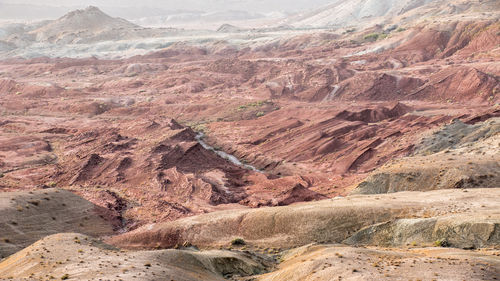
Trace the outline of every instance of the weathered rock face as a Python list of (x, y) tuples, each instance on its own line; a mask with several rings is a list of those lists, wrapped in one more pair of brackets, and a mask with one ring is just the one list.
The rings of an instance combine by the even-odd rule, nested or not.
[[(457, 149), (465, 147), (472, 147), (468, 150), (473, 150), (477, 142), (487, 142), (489, 138), (493, 138), (500, 133), (500, 118), (495, 118), (495, 115), (500, 114), (500, 110), (496, 110), (492, 112), (489, 120), (482, 122), (476, 122), (474, 117), (465, 120), (465, 123), (459, 120), (453, 120), (451, 123), (444, 126), (439, 130), (433, 133), (433, 135), (423, 138), (420, 144), (416, 146), (414, 154), (417, 155), (428, 155), (446, 150), (447, 149)], [(487, 154), (495, 154), (494, 150), (489, 150), (484, 152)]]
[[(152, 121), (148, 120), (135, 120), (131, 122), (117, 122), (112, 125), (98, 122), (88, 127), (81, 127), (76, 133), (58, 136), (65, 140), (59, 147), (64, 153), (59, 157), (57, 172), (51, 178), (60, 186), (70, 186), (84, 197), (105, 207), (109, 205), (107, 193), (113, 192), (125, 206), (120, 208), (118, 215), (134, 223), (142, 223), (153, 220), (158, 221), (171, 220), (193, 214), (202, 213), (221, 204), (236, 203), (246, 197), (240, 186), (244, 185), (245, 177), (251, 172), (220, 157), (212, 151), (203, 148), (195, 139), (196, 133), (192, 130), (179, 124), (173, 119)], [(134, 204), (138, 200), (143, 202), (139, 204)]]
[[(121, 120), (111, 122), (97, 118), (81, 117), (78, 122), (68, 119), (53, 121), (46, 120), (39, 123), (32, 120), (21, 121), (8, 119), (0, 123), (0, 130), (6, 134), (0, 138), (0, 165), (4, 174), (0, 178), (0, 186), (6, 190), (30, 189), (57, 186), (71, 190), (98, 205), (111, 210), (118, 219), (123, 219), (127, 227), (134, 227), (152, 221), (160, 222), (212, 211), (219, 209), (253, 207), (264, 205), (284, 205), (297, 202), (323, 199), (327, 197), (310, 189), (314, 181), (304, 180), (299, 176), (282, 179), (247, 169), (219, 156), (199, 143), (193, 130), (169, 118)], [(263, 187), (273, 186), (273, 192), (259, 196), (258, 192)], [(23, 132), (23, 136), (11, 136), (10, 130)], [(274, 195), (276, 200), (271, 200)]]
[(459, 121), (455, 121), (441, 130), (436, 132), (431, 136), (423, 139), (416, 149), (415, 156), (403, 158), (388, 164), (377, 170), (365, 180), (359, 184), (353, 192), (355, 194), (369, 194), (388, 193), (402, 191), (421, 191), (437, 189), (486, 187), (499, 187), (500, 181), (500, 155), (497, 150), (500, 143), (500, 125), (498, 117), (475, 125), (468, 125)]
[(109, 235), (113, 233), (113, 228), (117, 228), (121, 227), (121, 222), (116, 220), (107, 209), (99, 207), (68, 191), (52, 189), (29, 192), (6, 192), (0, 193), (0, 258), (3, 258), (18, 251), (40, 239), (48, 235), (64, 232), (79, 232), (94, 236)]
[(326, 199), (327, 197), (319, 193), (313, 191), (309, 189), (313, 184), (309, 181), (301, 177), (286, 177), (282, 178), (261, 181), (256, 184), (246, 188), (247, 198), (243, 199), (240, 203), (252, 207), (275, 206), (281, 206), (288, 205), (299, 202), (317, 201), (318, 200)]
[[(234, 237), (241, 237), (251, 245), (271, 247), (292, 247), (301, 246), (311, 242), (341, 242), (347, 239), (353, 243), (363, 243), (364, 239), (370, 244), (386, 243), (401, 244), (411, 240), (415, 235), (419, 235), (421, 241), (431, 244), (438, 239), (449, 239), (449, 243), (458, 247), (493, 245), (498, 244), (498, 224), (500, 219), (496, 213), (500, 189), (471, 189), (467, 192), (452, 190), (443, 190), (428, 192), (406, 192), (386, 195), (354, 196), (310, 203), (304, 203), (290, 206), (226, 212), (218, 212), (184, 219), (173, 222), (146, 226), (131, 232), (111, 238), (110, 243), (123, 247), (138, 248), (173, 247), (187, 242), (204, 247), (214, 247), (228, 244)], [(402, 218), (409, 219), (398, 223), (409, 227), (405, 230), (391, 232), (384, 230), (383, 225), (390, 230)], [(464, 214), (461, 220), (447, 219), (446, 214)], [(410, 220), (422, 216), (435, 219), (417, 221)], [(371, 233), (382, 233), (382, 238), (371, 238)], [(361, 230), (371, 226), (376, 230)], [(417, 234), (423, 230), (432, 234)], [(463, 237), (464, 233), (470, 235), (469, 239)], [(481, 211), (481, 215), (474, 214)]]
[(467, 249), (476, 248), (480, 248), (498, 245), (500, 232), (500, 217), (496, 215), (482, 214), (478, 214), (452, 215), (432, 218), (400, 219), (382, 223), (362, 229), (343, 242), (350, 245), (365, 245), (388, 246), (392, 247), (397, 246), (415, 245), (438, 246), (448, 246)]
[(210, 125), (210, 136), (227, 151), (235, 151), (235, 154), (250, 161), (260, 168), (288, 175), (302, 172), (306, 167), (308, 172), (325, 172), (336, 175), (345, 175), (369, 172), (385, 163), (390, 159), (407, 155), (411, 152), (416, 136), (436, 125), (451, 119), (450, 116), (438, 114), (431, 116), (423, 116), (413, 113), (414, 109), (402, 103), (393, 103), (382, 106), (378, 105), (340, 104), (336, 107), (300, 106), (273, 112), (258, 119), (233, 122), (215, 122)]

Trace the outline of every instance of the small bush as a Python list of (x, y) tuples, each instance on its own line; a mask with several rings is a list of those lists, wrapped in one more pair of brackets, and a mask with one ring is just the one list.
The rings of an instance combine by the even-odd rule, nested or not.
[(61, 280), (65, 280), (69, 279), (69, 274), (64, 274), (61, 278)]
[(380, 35), (377, 33), (370, 33), (372, 34), (368, 34), (364, 36), (364, 40), (370, 41), (373, 42), (377, 40), (378, 40)]
[(440, 240), (436, 240), (434, 243), (435, 246), (438, 247), (449, 247), (449, 244), (447, 240), (445, 239), (438, 239)]
[(55, 188), (57, 185), (57, 183), (55, 182), (50, 182), (46, 184), (47, 186), (51, 188)]
[(237, 239), (233, 239), (231, 242), (231, 245), (235, 246), (240, 245), (246, 245), (246, 242), (241, 238), (235, 238)]

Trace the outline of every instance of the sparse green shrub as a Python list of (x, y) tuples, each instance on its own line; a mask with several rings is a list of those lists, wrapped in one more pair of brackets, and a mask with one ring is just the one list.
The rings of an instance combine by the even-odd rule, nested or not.
[(69, 274), (64, 274), (61, 278), (61, 280), (65, 280), (69, 279)]
[(447, 239), (443, 238), (443, 239), (436, 240), (434, 243), (434, 246), (439, 247), (449, 247), (449, 243), (448, 243)]
[(378, 40), (380, 40), (384, 39), (388, 37), (388, 34), (387, 33), (383, 33), (378, 36)]
[(53, 182), (48, 182), (46, 185), (51, 188), (55, 188), (57, 185), (57, 183), (52, 181)]
[(208, 129), (204, 123), (199, 122), (197, 123), (193, 123), (187, 124), (187, 126), (192, 128), (195, 132), (200, 132), (206, 134), (208, 131)]
[(364, 40), (368, 41), (373, 42), (377, 40), (378, 40), (380, 35), (377, 33), (370, 33), (372, 34), (368, 34), (364, 36)]
[(265, 115), (265, 113), (261, 111), (256, 113), (256, 117), (261, 117)]
[(235, 246), (240, 245), (246, 245), (246, 242), (241, 238), (236, 238), (231, 241), (231, 245)]
[(238, 108), (239, 112), (240, 111), (251, 108), (257, 108), (261, 107), (265, 105), (271, 104), (273, 103), (267, 100), (262, 100), (264, 101), (258, 101), (249, 103), (244, 105), (240, 105)]

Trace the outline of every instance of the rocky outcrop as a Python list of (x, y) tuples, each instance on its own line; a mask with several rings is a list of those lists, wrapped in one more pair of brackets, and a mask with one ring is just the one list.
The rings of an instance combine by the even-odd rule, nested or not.
[(239, 203), (252, 207), (275, 206), (281, 206), (288, 205), (299, 202), (317, 201), (318, 200), (326, 199), (327, 197), (310, 189), (311, 183), (300, 177), (287, 177), (275, 179), (266, 180), (246, 188), (246, 193), (248, 196)]
[[(210, 125), (210, 139), (216, 139), (218, 144), (228, 151), (235, 151), (234, 154), (249, 161), (260, 169), (288, 175), (304, 172), (296, 167), (307, 166), (311, 167), (308, 172), (328, 171), (328, 174), (341, 175), (358, 174), (370, 172), (386, 163), (391, 159), (409, 155), (413, 148), (413, 138), (438, 124), (452, 119), (449, 115), (423, 116), (414, 113), (412, 108), (402, 103), (391, 103), (382, 105), (372, 105), (361, 107), (343, 104), (329, 110), (318, 108), (297, 108), (293, 111), (285, 110), (276, 111), (255, 120), (246, 120), (235, 123), (217, 122)], [(235, 135), (235, 125), (238, 131)], [(312, 168), (309, 163), (314, 163)]]
[(454, 121), (432, 135), (423, 139), (416, 148), (414, 156), (399, 159), (380, 168), (357, 186), (352, 194), (369, 194), (388, 193), (402, 191), (423, 191), (436, 189), (494, 187), (499, 187), (500, 179), (500, 156), (497, 148), (500, 142), (500, 129), (498, 117), (493, 119), (473, 125), (468, 125), (458, 120)]
[(222, 24), (217, 30), (217, 32), (224, 33), (229, 33), (240, 32), (244, 30), (236, 26), (229, 24)]
[(470, 147), (477, 144), (475, 142), (485, 141), (490, 138), (493, 138), (500, 133), (500, 118), (490, 115), (491, 119), (486, 121), (473, 124), (469, 124), (458, 119), (453, 120), (451, 123), (444, 126), (439, 130), (435, 132), (430, 136), (423, 138), (420, 144), (417, 145), (415, 151), (415, 155), (428, 155), (446, 150), (447, 149), (457, 149), (461, 147), (468, 146)]
[(410, 245), (433, 246), (441, 246), (462, 248), (466, 249), (479, 248), (498, 245), (500, 241), (500, 217), (497, 215), (485, 214), (474, 214), (454, 215), (432, 218), (399, 219), (370, 226), (359, 231), (343, 242), (350, 245), (369, 245), (394, 247), (398, 247)]
[[(58, 172), (52, 176), (54, 182), (63, 185), (86, 187), (81, 193), (85, 198), (107, 208), (107, 200), (103, 200), (102, 192), (112, 192), (124, 198), (121, 203), (127, 207), (120, 207), (122, 215), (129, 218), (127, 222), (133, 224), (153, 220), (158, 221), (171, 220), (202, 212), (217, 205), (237, 202), (246, 197), (241, 187), (245, 176), (252, 172), (236, 165), (205, 148), (197, 142), (196, 134), (191, 128), (183, 126), (172, 119), (165, 120), (136, 120), (120, 127), (101, 125), (81, 128), (66, 139), (64, 150), (70, 150), (75, 152), (59, 158)], [(146, 197), (150, 199), (141, 204), (135, 204), (131, 201)]]

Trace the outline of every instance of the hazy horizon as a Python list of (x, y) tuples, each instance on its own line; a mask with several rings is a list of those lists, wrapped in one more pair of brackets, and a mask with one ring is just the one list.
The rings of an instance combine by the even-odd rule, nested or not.
[(0, 13), (0, 19), (37, 19), (50, 18), (61, 16), (69, 11), (76, 9), (84, 8), (88, 6), (96, 6), (113, 16), (123, 17), (129, 19), (167, 14), (169, 12), (182, 10), (189, 11), (212, 12), (233, 11), (243, 11), (254, 13), (266, 14), (275, 12), (286, 13), (295, 13), (314, 9), (335, 1), (336, 0), (296, 0), (292, 1), (280, 0), (210, 0), (206, 1), (196, 0), (174, 1), (164, 1), (144, 0), (139, 2), (128, 0), (92, 0), (88, 1), (68, 0), (64, 1), (60, 0), (50, 0), (35, 4), (31, 1), (25, 0), (0, 0), (0, 6), (5, 5)]

